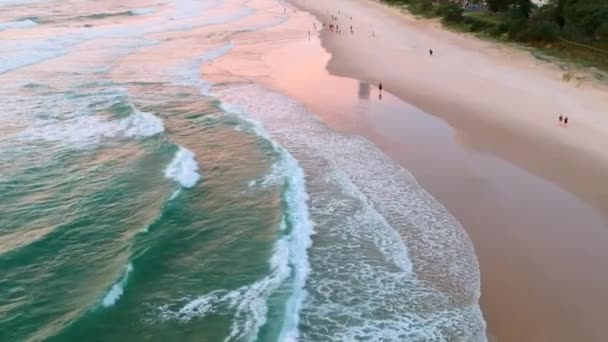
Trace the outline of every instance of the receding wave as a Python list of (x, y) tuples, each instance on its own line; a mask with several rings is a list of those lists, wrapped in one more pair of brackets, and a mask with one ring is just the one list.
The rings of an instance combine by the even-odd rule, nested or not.
[(30, 19), (25, 19), (23, 20), (15, 21), (0, 23), (0, 31), (8, 29), (25, 28), (27, 28), (34, 27), (38, 25), (38, 23)]
[(93, 14), (80, 16), (71, 18), (71, 20), (95, 20), (104, 19), (112, 17), (129, 16), (134, 14), (130, 11), (124, 11), (120, 12), (115, 12), (99, 13), (95, 13)]
[(199, 69), (202, 64), (208, 63), (228, 53), (233, 47), (233, 43), (229, 41), (211, 50), (206, 51), (197, 58), (181, 65), (176, 65), (170, 70), (173, 77), (173, 83), (177, 85), (200, 87), (203, 95), (211, 96), (211, 94), (206, 93), (205, 90), (209, 88), (209, 84), (201, 80)]
[(139, 8), (128, 11), (133, 15), (145, 15), (154, 13), (157, 11), (153, 8)]
[(70, 19), (72, 20), (95, 20), (108, 18), (113, 17), (127, 16), (138, 15), (145, 15), (154, 13), (157, 11), (153, 8), (149, 7), (143, 8), (138, 8), (131, 10), (126, 11), (116, 12), (96, 13), (88, 15), (80, 16)]
[(3, 57), (0, 61), (0, 74), (5, 73), (20, 68), (38, 63), (42, 61), (60, 56), (67, 53), (65, 47), (73, 43), (73, 41), (67, 41), (63, 44), (59, 44), (46, 39), (31, 39), (27, 40), (19, 41), (17, 47), (14, 40), (0, 40), (0, 48), (3, 52)]

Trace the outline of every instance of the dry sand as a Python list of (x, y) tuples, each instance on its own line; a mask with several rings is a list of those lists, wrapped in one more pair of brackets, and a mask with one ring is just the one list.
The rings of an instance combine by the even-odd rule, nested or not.
[[(348, 108), (341, 96), (326, 97), (328, 92), (340, 85), (307, 72), (311, 88), (300, 82), (296, 89), (289, 89), (296, 74), (289, 75), (286, 67), (276, 78), (277, 87), (311, 107), (330, 124), (368, 137), (412, 171), (425, 187), (459, 219), (475, 244), (482, 271), (482, 305), (491, 339), (499, 341), (608, 341), (608, 334), (605, 330), (608, 280), (603, 270), (608, 261), (604, 246), (608, 243), (608, 188), (604, 179), (608, 171), (608, 93), (602, 86), (590, 83), (580, 86), (562, 81), (562, 72), (554, 66), (539, 62), (525, 52), (443, 30), (433, 21), (420, 21), (368, 0), (294, 0), (296, 5), (317, 15), (319, 21), (330, 23), (329, 14), (337, 15), (343, 31), (341, 35), (324, 30), (319, 33), (324, 46), (332, 55), (326, 67), (332, 74), (361, 80), (371, 85), (373, 95), (379, 82), (401, 99), (444, 120), (448, 126), (387, 95), (373, 110), (374, 116), (337, 116)], [(571, 121), (568, 128), (558, 127), (558, 114), (568, 115)], [(280, 57), (295, 63), (297, 53), (289, 58), (284, 50)], [(352, 21), (355, 35), (348, 32)], [(435, 53), (432, 58), (427, 52), (431, 47)], [(325, 86), (320, 93), (313, 90)]]

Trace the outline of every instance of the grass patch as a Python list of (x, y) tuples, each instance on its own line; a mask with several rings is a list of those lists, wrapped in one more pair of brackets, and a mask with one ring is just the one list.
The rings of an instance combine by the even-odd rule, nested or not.
[(502, 17), (500, 14), (496, 14), (488, 11), (478, 10), (474, 11), (467, 11), (462, 14), (466, 17), (469, 17), (475, 20), (480, 21), (491, 24), (500, 25), (503, 21)]

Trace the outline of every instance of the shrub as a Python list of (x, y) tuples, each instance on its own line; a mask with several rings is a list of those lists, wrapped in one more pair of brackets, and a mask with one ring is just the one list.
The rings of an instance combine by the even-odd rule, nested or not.
[(472, 23), (471, 24), (471, 31), (489, 31), (496, 28), (498, 26), (495, 23), (477, 19), (474, 18)]
[(504, 14), (504, 23), (506, 24), (508, 36), (511, 39), (519, 40), (522, 32), (526, 29), (527, 25), (527, 19), (516, 7), (512, 7)]
[(498, 31), (502, 32), (500, 33), (502, 34), (507, 33), (509, 30), (509, 24), (506, 22), (501, 22), (497, 27)]
[(475, 21), (472, 17), (468, 16), (464, 16), (463, 19), (463, 23), (471, 25), (469, 24), (471, 24)]
[(489, 30), (489, 32), (490, 36), (495, 37), (501, 37), (503, 33), (506, 33), (499, 28), (500, 25), (498, 25), (493, 28)]
[(432, 0), (422, 0), (418, 5), (418, 10), (422, 12), (428, 13), (429, 12), (433, 9), (433, 4)]
[(559, 27), (557, 23), (551, 21), (543, 20), (530, 20), (527, 24), (524, 30), (521, 31), (517, 39), (522, 41), (537, 42), (551, 42), (556, 40), (559, 34)]
[(448, 22), (457, 23), (463, 21), (463, 9), (458, 5), (452, 2), (444, 1), (438, 6), (437, 13), (442, 17), (444, 22)]

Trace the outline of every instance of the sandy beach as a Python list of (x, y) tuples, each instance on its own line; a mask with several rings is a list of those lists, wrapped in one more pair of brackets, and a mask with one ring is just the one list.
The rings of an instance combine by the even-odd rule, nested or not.
[[(578, 86), (562, 80), (563, 72), (556, 66), (537, 61), (526, 52), (446, 31), (436, 22), (416, 19), (374, 2), (362, 0), (319, 1), (301, 0), (292, 3), (316, 15), (320, 22), (331, 23), (330, 15), (338, 16), (338, 24), (345, 30), (339, 35), (326, 29), (319, 32), (322, 44), (329, 54), (325, 61), (313, 53), (306, 55), (301, 47), (283, 51), (273, 60), (274, 85), (319, 113), (325, 122), (341, 130), (365, 136), (413, 172), (416, 177), (462, 224), (473, 241), (480, 263), (482, 279), (481, 305), (488, 325), (488, 338), (494, 341), (605, 341), (608, 337), (603, 326), (608, 317), (603, 309), (607, 303), (603, 291), (608, 285), (608, 278), (600, 271), (608, 260), (603, 248), (608, 241), (608, 192), (604, 185), (604, 176), (608, 170), (608, 154), (604, 136), (608, 129), (608, 94), (603, 86), (589, 82)], [(279, 67), (286, 61), (305, 66), (306, 74)], [(568, 128), (558, 127), (558, 114), (570, 116)], [(383, 82), (386, 91), (382, 102), (376, 99), (378, 82)], [(310, 71), (322, 69), (324, 62), (330, 75)], [(329, 101), (327, 89), (340, 89)], [(361, 95), (373, 104), (361, 107)], [(294, 86), (293, 78), (310, 80)], [(427, 53), (431, 47), (435, 52), (432, 58)], [(355, 34), (348, 31), (351, 24)]]

